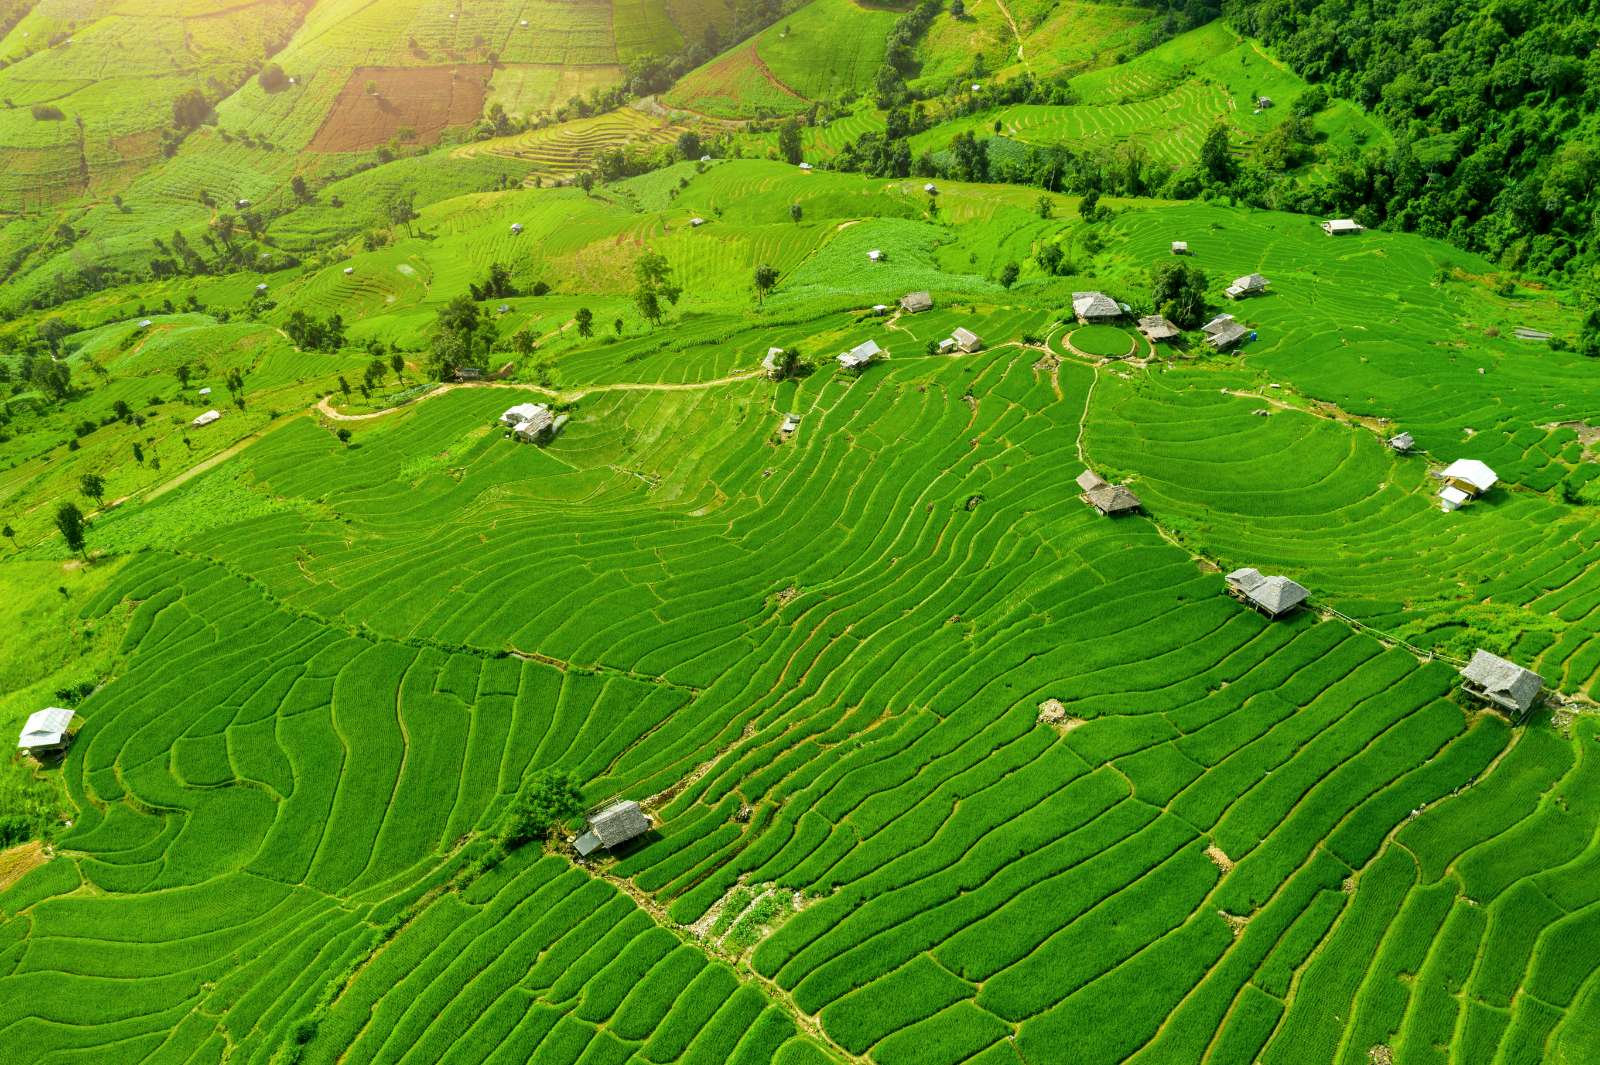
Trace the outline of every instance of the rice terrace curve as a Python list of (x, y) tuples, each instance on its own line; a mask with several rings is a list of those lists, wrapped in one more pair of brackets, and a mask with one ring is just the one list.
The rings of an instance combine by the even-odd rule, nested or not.
[(42, 1065), (1585, 1065), (1600, 1061), (1600, 277), (1592, 12), (1407, 1), (1358, 13), (1318, 0), (1289, 17), (1260, 0), (1165, 9), (1097, 1), (346, 0), (110, 6), (17, 0), (0, 15), (0, 718), (16, 742), (0, 773), (0, 1059)]

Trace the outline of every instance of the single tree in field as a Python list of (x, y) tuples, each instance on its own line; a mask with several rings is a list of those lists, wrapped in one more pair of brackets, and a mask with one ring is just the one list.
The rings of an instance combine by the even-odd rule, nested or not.
[(802, 161), (803, 155), (800, 127), (796, 119), (790, 118), (780, 126), (778, 136), (778, 149), (781, 156), (791, 164), (798, 164)]
[(1036, 207), (1039, 218), (1047, 220), (1053, 217), (1053, 200), (1047, 195), (1040, 195), (1036, 202)]
[(513, 849), (528, 843), (544, 839), (558, 825), (581, 814), (584, 808), (578, 775), (570, 770), (547, 769), (536, 773), (520, 791), (509, 807), (502, 823), (500, 835), (503, 843)]
[(87, 558), (85, 548), (85, 521), (84, 516), (77, 506), (70, 502), (64, 502), (56, 509), (55, 522), (69, 548)]
[(14, 542), (16, 534), (15, 530), (7, 523), (0, 527), (0, 535)]
[(404, 225), (409, 235), (415, 236), (414, 222), (419, 216), (414, 207), (415, 198), (413, 193), (409, 193), (403, 196), (397, 196), (390, 201), (387, 208), (387, 214), (392, 227)]
[(803, 215), (803, 206), (799, 203), (792, 203), (789, 209), (790, 217), (795, 223), (799, 223), (802, 219)]
[(369, 362), (364, 371), (364, 384), (369, 390), (380, 382), (386, 371), (386, 364), (380, 359), (374, 358)]
[(513, 349), (520, 355), (524, 356), (531, 355), (537, 348), (537, 343), (535, 335), (531, 330), (524, 328), (513, 334), (512, 339)]
[(1217, 183), (1226, 183), (1231, 180), (1234, 170), (1230, 149), (1228, 130), (1225, 124), (1219, 122), (1211, 127), (1203, 141), (1200, 151), (1200, 161), (1202, 169), (1210, 180)]
[(1098, 203), (1100, 196), (1099, 191), (1095, 189), (1089, 189), (1081, 198), (1079, 206), (1079, 215), (1085, 223), (1093, 223), (1098, 215)]
[(965, 10), (963, 0), (952, 0), (949, 10), (952, 17), (959, 20), (963, 18), (965, 14)]
[(174, 372), (180, 383), (181, 387), (186, 389), (189, 384), (193, 371), (192, 367), (187, 363), (181, 363), (176, 367)]
[(678, 136), (676, 147), (678, 156), (684, 161), (697, 161), (703, 153), (702, 141), (698, 133), (692, 130), (686, 130)]
[(338, 385), (343, 396), (347, 399), (351, 396), (351, 387), (347, 379), (342, 374), (338, 378)]
[(137, 464), (143, 464), (144, 458), (143, 448), (139, 442), (135, 441), (132, 446), (133, 456)]
[(761, 264), (755, 271), (753, 281), (759, 305), (763, 305), (765, 297), (777, 282), (779, 275), (777, 269), (768, 264)]
[(1009, 289), (1016, 281), (1020, 273), (1020, 265), (1014, 261), (1005, 263), (1001, 271), (999, 277), (999, 283), (1005, 288)]
[(391, 354), (389, 361), (390, 368), (394, 374), (398, 383), (403, 383), (403, 376), (405, 368), (405, 360), (403, 355), (398, 351)]
[(312, 198), (308, 184), (303, 176), (297, 174), (291, 178), (291, 191), (296, 200), (301, 203), (309, 203)]
[(351, 430), (347, 428), (341, 427), (336, 431), (336, 436), (339, 441), (347, 447), (352, 436)]
[(589, 195), (595, 182), (595, 174), (591, 171), (585, 170), (579, 174), (577, 180), (580, 187), (584, 192), (586, 196)]
[(624, 331), (624, 320), (620, 316), (615, 319), (613, 324), (615, 334), (620, 337)]
[(654, 325), (659, 324), (665, 314), (666, 305), (674, 305), (681, 294), (681, 287), (674, 283), (671, 269), (664, 256), (654, 251), (648, 251), (635, 262), (635, 278), (634, 301), (642, 316)]
[(172, 106), (174, 126), (181, 130), (194, 130), (210, 115), (211, 108), (203, 94), (197, 89), (189, 89), (174, 99)]
[(588, 307), (578, 308), (575, 314), (575, 322), (578, 334), (582, 338), (593, 337), (593, 313)]
[(1199, 326), (1205, 315), (1205, 296), (1207, 277), (1199, 268), (1183, 262), (1168, 262), (1156, 268), (1153, 278), (1152, 300), (1158, 312), (1180, 328), (1191, 329)]
[(98, 505), (102, 503), (106, 486), (102, 476), (93, 472), (83, 474), (80, 479), (80, 490), (84, 496), (95, 500)]

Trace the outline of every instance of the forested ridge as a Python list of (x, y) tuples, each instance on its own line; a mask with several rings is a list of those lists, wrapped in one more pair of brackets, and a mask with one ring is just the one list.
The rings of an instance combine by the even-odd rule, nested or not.
[(1224, 15), (1236, 29), (1261, 39), (1303, 76), (1374, 111), (1394, 133), (1395, 144), (1338, 160), (1322, 193), (1328, 207), (1365, 208), (1372, 220), (1449, 239), (1458, 245), (1488, 253), (1510, 269), (1579, 273), (1600, 260), (1600, 121), (1595, 117), (1600, 98), (1600, 5), (1591, 0), (1567, 2), (1432, 0), (1228, 0)]

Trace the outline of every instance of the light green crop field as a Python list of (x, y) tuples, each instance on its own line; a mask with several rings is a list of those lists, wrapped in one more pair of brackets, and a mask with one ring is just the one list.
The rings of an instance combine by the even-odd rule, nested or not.
[[(49, 312), (86, 325), (61, 343), (79, 391), (54, 406), (19, 388), (0, 453), (0, 590), (11, 604), (0, 724), (63, 700), (81, 724), (60, 762), (0, 765), (0, 792), (49, 843), (0, 851), (0, 1027), (37, 1062), (346, 1062), (975, 1065), (1594, 1061), (1600, 1053), (1594, 937), (1600, 904), (1600, 526), (1589, 498), (1600, 397), (1585, 359), (1512, 334), (1521, 325), (1572, 338), (1580, 318), (1567, 292), (1496, 293), (1489, 264), (1434, 240), (1375, 231), (1333, 241), (1310, 218), (1198, 203), (1116, 202), (1092, 225), (1065, 196), (1040, 218), (1037, 189), (942, 182), (935, 213), (917, 180), (878, 180), (751, 159), (680, 164), (592, 190), (498, 186), (529, 135), (355, 173), (272, 225), (299, 263), (263, 275), (271, 305), (250, 309), (255, 273), (121, 286)], [(1069, 323), (1072, 291), (1097, 288), (1147, 314), (1151, 274), (1180, 238), (1207, 279), (1206, 299), (1256, 334), (1232, 354), (1213, 354), (1194, 332), (1155, 353), (1127, 327)], [(631, 844), (578, 861), (565, 823), (549, 842), (498, 852), (496, 829), (524, 782), (550, 768), (576, 773), (586, 803), (638, 799), (654, 824)], [(422, 373), (436, 313), (501, 262), (524, 294), (482, 302), (501, 332), (537, 338), (500, 381), (429, 386)], [(1516, 724), (1465, 696), (1455, 668), (1477, 646), (1538, 670), (1559, 700)], [(1311, 606), (1272, 622), (1225, 594), (1222, 573), (1245, 565), (1304, 583)], [(1440, 511), (1429, 470), (1459, 457), (1490, 462), (1501, 485), (1452, 514)], [(636, 259), (661, 253), (684, 292), (656, 326), (630, 300)], [(510, 405), (554, 402), (570, 420), (546, 446), (517, 444), (495, 421)], [(293, 312), (342, 317), (352, 343), (336, 355), (296, 350), (282, 329)], [(1136, 491), (1142, 513), (1105, 519), (1077, 497), (1085, 468)], [(394, 189), (417, 189), (420, 218), (370, 250), (360, 242)], [(91, 512), (85, 561), (52, 534), (52, 510), (69, 498)], [(368, 339), (400, 347), (405, 367), (357, 395)], [(758, 370), (769, 347), (795, 347), (810, 372), (778, 383)], [(1032, 260), (1046, 242), (1072, 249), (1075, 275), (1047, 276)], [(833, 356), (870, 338), (888, 354), (856, 376)], [(928, 355), (958, 325), (984, 338), (975, 354)], [(1268, 294), (1227, 302), (1228, 282), (1259, 270)], [(206, 384), (223, 419), (189, 430)], [(933, 310), (872, 312), (925, 288)], [(82, 496), (83, 473), (106, 477), (105, 508)], [(780, 279), (758, 304), (751, 277), (765, 263)], [(194, 293), (201, 311), (140, 311)], [(1401, 428), (1417, 437), (1412, 456), (1383, 446)], [(222, 382), (242, 372), (242, 409)]]

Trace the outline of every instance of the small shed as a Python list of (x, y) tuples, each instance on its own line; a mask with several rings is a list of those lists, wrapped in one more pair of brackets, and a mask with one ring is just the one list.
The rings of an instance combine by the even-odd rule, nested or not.
[(1151, 344), (1171, 339), (1180, 335), (1180, 330), (1172, 323), (1161, 315), (1157, 314), (1143, 317), (1138, 320), (1137, 329)]
[(787, 435), (791, 434), (797, 429), (801, 419), (797, 413), (790, 412), (785, 415), (780, 426), (780, 433)]
[(1121, 305), (1105, 294), (1097, 291), (1088, 291), (1072, 293), (1072, 304), (1075, 317), (1082, 324), (1120, 320), (1124, 313)]
[(1174, 255), (1189, 255), (1189, 247), (1186, 241), (1173, 241), (1171, 244), (1171, 253)]
[(705, 218), (697, 216), (689, 219), (689, 224), (693, 227), (697, 228), (705, 224)]
[(18, 749), (37, 758), (62, 751), (69, 745), (71, 737), (71, 728), (74, 712), (70, 708), (48, 707), (30, 714), (19, 736)]
[(1246, 567), (1227, 574), (1226, 579), (1230, 593), (1274, 620), (1289, 613), (1305, 602), (1309, 595), (1305, 587), (1282, 575), (1264, 576), (1257, 569)]
[(351, 275), (355, 272), (353, 267), (345, 267), (343, 270), (343, 274), (347, 276)]
[(1270, 283), (1262, 274), (1252, 273), (1235, 279), (1225, 292), (1228, 298), (1236, 300), (1247, 296), (1263, 294)]
[(885, 255), (883, 251), (879, 249), (872, 249), (867, 254), (869, 261), (875, 263), (884, 261)]
[(933, 307), (933, 301), (929, 292), (925, 291), (916, 291), (903, 296), (899, 302), (902, 311), (909, 313), (918, 313), (926, 311)]
[(881, 304), (875, 304), (872, 308), (872, 312), (874, 315), (881, 316), (886, 315), (890, 309), (887, 305), (879, 303)]
[(1465, 668), (1460, 670), (1464, 691), (1507, 712), (1517, 721), (1526, 717), (1536, 703), (1544, 686), (1543, 678), (1535, 673), (1482, 649), (1477, 649)]
[(147, 318), (141, 320), (139, 323), (139, 328), (144, 329), (148, 329), (153, 325), (153, 321)]
[(201, 414), (191, 421), (191, 427), (198, 428), (207, 426), (219, 420), (222, 415), (219, 411), (212, 409)]
[(778, 347), (769, 347), (768, 351), (762, 361), (761, 368), (770, 378), (777, 379), (782, 372), (785, 349)]
[(1082, 491), (1087, 492), (1102, 488), (1108, 487), (1108, 483), (1092, 471), (1087, 469), (1076, 477), (1076, 482)]
[(1469, 497), (1475, 497), (1492, 489), (1498, 481), (1497, 474), (1482, 461), (1470, 459), (1460, 459), (1452, 463), (1436, 475), (1448, 487), (1453, 487), (1464, 493)]
[(940, 354), (951, 354), (957, 350), (957, 341), (952, 337), (948, 337), (939, 341), (937, 345), (937, 352)]
[(1112, 517), (1138, 511), (1142, 505), (1138, 497), (1127, 486), (1115, 485), (1105, 485), (1085, 492), (1081, 495), (1084, 501), (1095, 508), (1104, 516)]
[(798, 169), (809, 173), (814, 167), (808, 162), (802, 162), (798, 164)]
[(262, 283), (258, 283), (254, 290), (258, 294), (265, 294), (268, 290), (268, 284), (264, 282)]
[(614, 803), (587, 817), (588, 828), (573, 844), (580, 857), (586, 857), (602, 848), (612, 849), (650, 830), (651, 822), (636, 801), (627, 800)]
[(1265, 110), (1274, 106), (1273, 100), (1269, 97), (1263, 95), (1256, 98), (1256, 107)]
[(935, 183), (929, 182), (924, 185), (923, 190), (926, 193), (930, 195), (937, 195), (939, 191)]
[(486, 374), (482, 367), (468, 366), (462, 366), (455, 369), (453, 375), (454, 380), (458, 382), (469, 382), (482, 380)]
[(1365, 227), (1351, 219), (1330, 219), (1320, 224), (1325, 234), (1329, 236), (1353, 235), (1364, 231)]
[(523, 231), (524, 226), (520, 223), (511, 223), (510, 230), (513, 235), (520, 235)]
[(1399, 453), (1407, 453), (1414, 449), (1415, 443), (1413, 436), (1408, 432), (1402, 432), (1386, 440), (1387, 447)]
[(1230, 320), (1214, 330), (1206, 330), (1207, 342), (1216, 350), (1221, 351), (1238, 343), (1249, 334), (1248, 328), (1236, 321)]
[(839, 355), (836, 359), (842, 367), (848, 370), (860, 371), (884, 353), (875, 340), (868, 340)]
[(535, 416), (539, 411), (548, 409), (542, 404), (530, 402), (515, 405), (509, 408), (497, 419), (502, 426), (513, 427)]
[(982, 339), (978, 335), (964, 327), (957, 326), (952, 332), (951, 338), (960, 350), (967, 353), (972, 353), (980, 350), (984, 347)]
[(198, 390), (198, 396), (205, 397), (212, 395), (212, 389), (209, 387), (204, 387)]
[(557, 417), (549, 408), (543, 405), (536, 405), (535, 411), (531, 416), (515, 425), (512, 431), (517, 440), (526, 443), (541, 443), (553, 438), (567, 419), (565, 415)]

